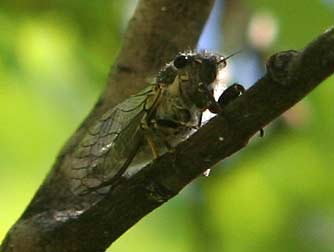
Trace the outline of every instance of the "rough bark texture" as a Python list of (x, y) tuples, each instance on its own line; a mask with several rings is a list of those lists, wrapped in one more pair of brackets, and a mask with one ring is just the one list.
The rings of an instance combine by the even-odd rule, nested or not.
[[(329, 30), (307, 46), (301, 52), (287, 51), (272, 55), (267, 64), (268, 73), (243, 95), (228, 106), (223, 115), (214, 118), (186, 141), (178, 145), (175, 152), (166, 154), (127, 180), (123, 179), (98, 203), (84, 212), (76, 211), (75, 206), (80, 204), (80, 197), (76, 197), (69, 193), (65, 172), (68, 164), (68, 154), (80, 138), (88, 125), (108, 107), (117, 103), (145, 83), (144, 79), (178, 51), (194, 45), (211, 7), (212, 1), (158, 1), (146, 1), (142, 0), (131, 22), (124, 43), (124, 47), (116, 63), (106, 90), (99, 104), (63, 150), (46, 180), (22, 216), (8, 234), (0, 250), (2, 252), (54, 252), (72, 251), (89, 252), (104, 251), (107, 247), (140, 219), (178, 193), (181, 189), (211, 166), (239, 150), (246, 145), (251, 137), (260, 129), (296, 103), (326, 78), (334, 72), (334, 29)], [(138, 25), (143, 25), (144, 22), (148, 32), (140, 32)], [(163, 26), (170, 31), (159, 33)], [(174, 34), (185, 36), (179, 39)]]
[[(214, 0), (202, 0), (198, 1), (184, 0), (161, 0), (157, 1), (145, 0), (140, 0), (124, 36), (122, 48), (112, 68), (106, 88), (96, 105), (78, 129), (64, 146), (48, 176), (23, 214), (7, 235), (0, 248), (0, 252), (15, 251), (33, 252), (42, 251), (82, 251), (104, 251), (113, 240), (128, 228), (126, 223), (119, 225), (107, 230), (103, 223), (108, 221), (108, 217), (102, 213), (102, 208), (86, 221), (83, 215), (79, 217), (73, 208), (76, 204), (80, 204), (80, 200), (69, 193), (65, 172), (68, 168), (68, 158), (71, 152), (85, 134), (88, 127), (106, 111), (130, 95), (135, 93), (147, 84), (146, 80), (159, 70), (165, 63), (169, 61), (180, 51), (195, 47), (203, 27), (210, 13)], [(86, 228), (90, 235), (82, 234), (80, 225), (75, 227), (69, 224), (82, 218)], [(132, 221), (132, 225), (139, 219)], [(110, 214), (109, 209), (104, 209)], [(62, 230), (67, 230), (64, 234)]]

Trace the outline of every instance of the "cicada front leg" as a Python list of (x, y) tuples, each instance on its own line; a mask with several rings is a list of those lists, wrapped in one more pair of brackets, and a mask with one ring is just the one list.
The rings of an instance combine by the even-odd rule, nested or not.
[(154, 159), (155, 159), (159, 158), (161, 153), (160, 152), (161, 148), (160, 143), (161, 143), (166, 147), (168, 151), (170, 151), (172, 147), (171, 146), (165, 138), (160, 134), (159, 133), (158, 127), (154, 121), (151, 121), (149, 125), (146, 121), (142, 121), (141, 128), (143, 132), (144, 137), (151, 151), (153, 158)]
[(159, 151), (156, 143), (155, 142), (154, 137), (152, 135), (148, 134), (144, 134), (145, 137), (148, 144), (150, 148), (154, 159), (157, 159), (160, 155), (159, 156)]
[(233, 84), (225, 90), (219, 98), (218, 101), (219, 104), (223, 109), (229, 104), (245, 92), (245, 88), (241, 85), (237, 83), (235, 83)]
[[(160, 155), (162, 150), (166, 150), (169, 152), (174, 152), (175, 148), (169, 143), (166, 137), (166, 136), (161, 133), (161, 127), (167, 127), (165, 126), (171, 127), (170, 123), (174, 123), (169, 121), (159, 120), (158, 122), (154, 119), (150, 120), (149, 123), (146, 119), (142, 121), (141, 127), (142, 129), (144, 134), (143, 134), (150, 149), (152, 153), (154, 159), (157, 159)], [(169, 125), (164, 125), (167, 124)]]
[[(237, 83), (235, 83), (233, 84), (225, 90), (219, 98), (218, 101), (218, 103), (222, 109), (223, 109), (233, 101), (245, 92), (245, 88), (241, 85)], [(264, 136), (264, 131), (262, 127), (259, 132), (261, 138), (262, 137)]]
[(155, 142), (152, 130), (147, 120), (147, 118), (144, 118), (141, 123), (141, 130), (143, 131), (143, 135), (152, 153), (154, 159), (156, 159), (159, 157), (159, 153), (158, 148)]

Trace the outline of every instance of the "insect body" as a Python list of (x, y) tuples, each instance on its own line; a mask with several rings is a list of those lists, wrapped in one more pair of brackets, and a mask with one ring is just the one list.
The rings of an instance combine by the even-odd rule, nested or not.
[(98, 194), (107, 192), (119, 176), (129, 177), (139, 168), (181, 142), (191, 134), (193, 130), (201, 126), (202, 112), (207, 109), (215, 113), (219, 113), (221, 109), (219, 103), (214, 100), (213, 95), (214, 82), (216, 78), (219, 67), (226, 65), (226, 58), (215, 54), (207, 53), (197, 53), (189, 52), (177, 55), (175, 59), (161, 70), (155, 79), (154, 83), (139, 93), (129, 98), (104, 114), (90, 129), (73, 154), (71, 168), (71, 183), (72, 192), (77, 195)]

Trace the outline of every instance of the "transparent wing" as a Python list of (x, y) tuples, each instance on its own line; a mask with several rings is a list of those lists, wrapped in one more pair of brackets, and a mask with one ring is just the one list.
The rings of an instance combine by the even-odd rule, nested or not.
[(89, 129), (87, 134), (83, 139), (73, 154), (71, 176), (71, 184), (72, 192), (77, 195), (85, 195), (93, 192), (95, 193), (102, 194), (109, 190), (114, 178), (122, 175), (133, 159), (143, 139), (142, 133), (140, 129), (140, 124), (146, 113), (143, 109), (146, 103), (147, 97), (147, 93), (142, 93), (131, 97), (111, 110), (107, 112)]

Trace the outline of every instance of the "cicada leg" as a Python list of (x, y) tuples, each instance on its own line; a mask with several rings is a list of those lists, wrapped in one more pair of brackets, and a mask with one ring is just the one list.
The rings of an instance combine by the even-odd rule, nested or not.
[[(174, 122), (162, 119), (158, 122), (154, 119), (149, 122), (148, 124), (146, 120), (144, 120), (141, 127), (144, 131), (144, 135), (147, 142), (152, 152), (154, 159), (157, 159), (160, 155), (159, 150), (162, 146), (166, 148), (168, 152), (174, 152), (175, 148), (170, 144), (164, 135), (160, 133), (160, 128), (162, 125), (165, 126), (172, 127), (176, 125), (170, 125)], [(179, 124), (176, 126), (180, 126)]]
[(262, 137), (264, 136), (264, 129), (262, 127), (259, 132), (259, 136)]
[(150, 148), (154, 159), (156, 159), (159, 157), (159, 153), (158, 148), (156, 144), (154, 139), (152, 130), (150, 126), (148, 125), (147, 118), (144, 118), (141, 123), (141, 128), (143, 131), (144, 138), (145, 138)]
[(156, 159), (159, 157), (159, 153), (158, 148), (155, 142), (153, 137), (151, 135), (147, 134), (146, 133), (145, 137), (148, 144), (152, 152), (153, 158)]
[[(235, 83), (233, 84), (225, 90), (219, 98), (218, 101), (218, 103), (222, 109), (223, 109), (234, 100), (245, 92), (245, 88), (241, 85), (237, 83)], [(263, 137), (264, 135), (264, 131), (262, 127), (259, 132), (260, 137)]]
[(224, 91), (220, 97), (219, 96), (218, 102), (222, 109), (225, 107), (245, 92), (245, 88), (241, 85), (237, 83), (234, 83)]

